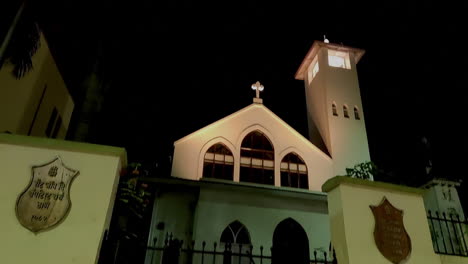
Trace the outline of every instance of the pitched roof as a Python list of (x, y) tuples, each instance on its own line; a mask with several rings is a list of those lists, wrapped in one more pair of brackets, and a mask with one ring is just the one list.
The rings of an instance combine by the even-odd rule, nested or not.
[(256, 109), (260, 109), (264, 111), (269, 115), (277, 122), (288, 130), (292, 134), (296, 137), (302, 141), (308, 146), (318, 151), (323, 155), (326, 159), (331, 160), (331, 158), (301, 134), (275, 114), (272, 111), (262, 104), (257, 103), (253, 103), (237, 111), (204, 127), (186, 136), (179, 139), (174, 142), (174, 146), (187, 140), (189, 140), (193, 137), (213, 127), (222, 125), (227, 123), (231, 120), (235, 118), (246, 114), (250, 111)]

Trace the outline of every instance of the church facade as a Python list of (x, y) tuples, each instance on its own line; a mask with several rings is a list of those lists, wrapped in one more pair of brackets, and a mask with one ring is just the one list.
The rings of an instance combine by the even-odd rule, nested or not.
[(206, 242), (209, 246), (216, 242), (220, 247), (229, 242), (234, 250), (247, 250), (252, 246), (252, 254), (260, 254), (260, 246), (267, 250), (261, 254), (269, 255), (273, 249), (296, 250), (298, 255), (308, 255), (314, 251), (331, 253), (330, 230), (326, 194), (320, 191), (324, 182), (337, 175), (344, 175), (347, 168), (370, 160), (356, 66), (365, 51), (358, 49), (316, 40), (297, 71), (295, 78), (305, 82), (309, 138), (304, 137), (266, 107), (259, 95), (264, 86), (257, 82), (251, 86), (257, 93), (252, 104), (232, 114), (180, 139), (175, 142), (171, 178), (158, 181), (148, 244), (152, 246), (162, 246), (167, 233), (180, 240), (187, 241)]

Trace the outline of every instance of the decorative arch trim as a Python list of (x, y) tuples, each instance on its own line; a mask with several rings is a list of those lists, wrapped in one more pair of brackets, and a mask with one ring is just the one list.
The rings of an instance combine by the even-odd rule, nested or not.
[[(240, 161), (239, 166), (239, 181), (271, 185), (275, 185), (277, 166), (276, 162), (277, 158), (273, 141), (270, 137), (269, 132), (265, 133), (267, 130), (257, 124), (249, 127), (241, 133), (242, 137), (238, 139), (238, 145)], [(251, 134), (253, 138), (249, 138)]]
[(197, 178), (200, 179), (203, 177), (203, 168), (205, 157), (205, 155), (208, 149), (214, 145), (220, 143), (224, 145), (230, 150), (233, 155), (234, 161), (234, 165), (236, 164), (236, 160), (238, 160), (238, 156), (235, 154), (238, 153), (238, 152), (235, 147), (230, 141), (223, 137), (215, 137), (204, 144), (199, 153), (198, 161)]
[(247, 244), (251, 244), (251, 237), (247, 227), (241, 222), (237, 220), (235, 220), (227, 225), (223, 231), (222, 231), (220, 239), (220, 242), (228, 243)]
[[(302, 154), (294, 148), (288, 148), (281, 153), (279, 161), (280, 171), (280, 186), (285, 187), (291, 187), (296, 188), (309, 189), (310, 183), (309, 185), (310, 179), (309, 170), (310, 166), (308, 165), (306, 160)], [(287, 168), (283, 168), (283, 161), (285, 157), (290, 154), (293, 154), (297, 156), (299, 160), (304, 163), (286, 163)]]
[(301, 157), (301, 158), (306, 164), (309, 168), (309, 164), (307, 164), (307, 160), (302, 157), (305, 157), (306, 155), (304, 153), (295, 147), (288, 147), (280, 152), (278, 156), (280, 161), (281, 160), (285, 158), (284, 157), (288, 154), (292, 152), (297, 154), (297, 155)]
[(236, 142), (236, 146), (238, 146), (238, 150), (240, 151), (240, 149), (243, 139), (249, 134), (257, 130), (264, 134), (266, 137), (270, 142), (274, 150), (275, 148), (275, 140), (272, 134), (264, 127), (258, 124), (254, 124), (246, 128), (240, 133), (238, 138)]

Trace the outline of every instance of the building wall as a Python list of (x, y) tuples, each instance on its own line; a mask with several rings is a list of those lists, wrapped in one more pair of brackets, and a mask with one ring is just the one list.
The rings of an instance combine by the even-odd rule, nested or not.
[(174, 156), (172, 168), (172, 176), (182, 178), (194, 180), (198, 180), (202, 177), (203, 163), (205, 152), (214, 144), (219, 143), (223, 143), (230, 149), (234, 156), (234, 181), (239, 181), (240, 159), (240, 148), (242, 141), (247, 134), (258, 129), (265, 134), (271, 141), (275, 152), (275, 186), (280, 186), (280, 163), (284, 156), (291, 152), (295, 152), (301, 156), (307, 166), (309, 174), (309, 190), (320, 190), (321, 185), (328, 179), (332, 177), (332, 163), (330, 158), (306, 139), (276, 116), (264, 106), (260, 104), (253, 104), (184, 138), (181, 139), (174, 144)]
[[(351, 69), (345, 69), (328, 66), (328, 48), (322, 47), (317, 52), (319, 67), (319, 71), (313, 80), (309, 84), (308, 73), (304, 81), (306, 90), (309, 127), (311, 141), (315, 143), (319, 141), (314, 133), (314, 126), (319, 131), (322, 138), (333, 161), (333, 175), (345, 175), (346, 168), (350, 168), (359, 163), (370, 161), (370, 157), (366, 130), (357, 72), (354, 56), (350, 55), (350, 61)], [(354, 115), (354, 106), (358, 107), (360, 116), (360, 120), (355, 120)], [(348, 107), (349, 118), (345, 118), (343, 114), (343, 106), (345, 103)], [(335, 101), (337, 108), (338, 116), (334, 116), (332, 112), (332, 105)]]
[[(0, 132), (8, 131), (15, 134), (38, 136), (46, 136), (46, 129), (54, 107), (57, 109), (58, 113), (63, 121), (57, 134), (57, 138), (65, 138), (74, 106), (74, 103), (70, 95), (58, 69), (48, 47), (47, 41), (41, 32), (40, 41), (40, 46), (36, 53), (32, 59), (33, 69), (20, 79), (16, 79), (11, 73), (13, 65), (7, 62), (3, 66), (0, 70)], [(37, 114), (34, 123), (33, 120), (37, 110)], [(41, 100), (43, 92), (44, 94), (42, 101)]]
[[(125, 150), (111, 147), (40, 138), (4, 134), (0, 134), (0, 167), (2, 168), (0, 190), (0, 210), (3, 214), (0, 218), (0, 235), (1, 263), (96, 263), (104, 232), (109, 226), (121, 166), (125, 166)], [(32, 166), (44, 164), (52, 160), (59, 155), (65, 165), (80, 172), (72, 182), (70, 190), (71, 208), (63, 222), (48, 230), (42, 231), (36, 234), (23, 227), (19, 222), (15, 213), (15, 207), (18, 197), (30, 183)]]
[(227, 191), (223, 189), (209, 188), (202, 188), (196, 209), (194, 225), (194, 240), (201, 242), (206, 241), (208, 246), (212, 246), (215, 241), (219, 244), (221, 235), (225, 228), (231, 223), (237, 220), (246, 226), (249, 232), (252, 244), (254, 247), (254, 254), (260, 254), (260, 246), (264, 246), (264, 255), (271, 255), (270, 250), (275, 229), (280, 222), (288, 218), (291, 218), (300, 224), (307, 234), (309, 241), (310, 253), (317, 249), (321, 249), (328, 251), (330, 240), (328, 217), (326, 210), (326, 202), (314, 200), (310, 198), (298, 197), (279, 196), (258, 191), (257, 193), (239, 190)]
[(157, 238), (156, 246), (163, 246), (166, 235), (171, 234), (176, 238), (186, 241), (192, 241), (193, 223), (193, 218), (196, 204), (198, 200), (198, 189), (194, 189), (186, 186), (180, 186), (174, 187), (166, 186), (166, 187), (158, 189), (154, 203), (152, 215), (152, 223), (150, 227), (149, 243), (154, 243), (154, 239)]
[[(275, 229), (279, 223), (287, 218), (291, 218), (300, 224), (308, 236), (311, 258), (314, 250), (319, 251), (319, 257), (324, 256), (320, 251), (329, 253), (330, 234), (326, 198), (325, 194), (312, 192), (305, 190), (292, 190), (286, 191), (282, 188), (272, 187), (266, 187), (247, 183), (237, 184), (214, 180), (206, 182), (199, 183), (197, 187), (185, 185), (160, 185), (153, 209), (153, 216), (148, 244), (152, 245), (156, 236), (158, 248), (163, 245), (166, 234), (172, 234), (174, 238), (184, 241), (184, 249), (187, 245), (187, 241), (195, 241), (195, 250), (201, 250), (203, 240), (206, 244), (205, 250), (213, 251), (213, 243), (217, 243), (217, 251), (221, 252), (225, 249), (220, 241), (222, 232), (233, 222), (237, 220), (243, 224), (248, 230), (253, 248), (253, 254), (260, 254), (260, 245), (264, 248), (263, 255), (271, 256), (271, 251), (273, 236)], [(161, 255), (157, 252), (149, 252), (146, 259), (146, 263), (151, 263), (151, 259), (159, 259)], [(162, 221), (164, 225), (162, 230), (156, 228)], [(200, 260), (198, 254), (194, 261)], [(218, 261), (223, 260), (219, 256)]]
[[(166, 185), (161, 187), (155, 192), (156, 196), (154, 201), (151, 221), (148, 238), (148, 245), (154, 247), (158, 247), (162, 248), (166, 245), (167, 239), (170, 239), (169, 234), (172, 238), (184, 241), (184, 248), (187, 248), (187, 242), (192, 241), (193, 227), (193, 220), (195, 208), (198, 198), (198, 188), (183, 186)], [(162, 257), (162, 252), (150, 250), (146, 252), (145, 263), (150, 264), (159, 263)], [(183, 254), (182, 258), (187, 257)]]
[(437, 211), (440, 213), (446, 212), (448, 218), (450, 214), (456, 213), (461, 218), (459, 219), (464, 221), (465, 217), (456, 187), (455, 187), (458, 183), (447, 181), (441, 181), (435, 180), (438, 184), (433, 185), (427, 189), (424, 194), (424, 199), (426, 210), (431, 210), (433, 214)]
[[(319, 147), (323, 143), (324, 145), (320, 147), (328, 153), (330, 149), (330, 136), (328, 114), (328, 108), (332, 106), (327, 105), (326, 77), (327, 78), (325, 69), (322, 69), (327, 62), (326, 56), (321, 55), (316, 57), (319, 67), (319, 71), (311, 81), (309, 78), (309, 74), (305, 74), (305, 78), (304, 80), (307, 110), (309, 137), (310, 141)], [(309, 67), (308, 71), (312, 71), (312, 63)]]
[[(363, 108), (361, 99), (356, 66), (354, 62), (354, 56), (350, 56), (351, 65), (351, 69), (336, 68), (328, 66), (324, 67), (327, 75), (327, 110), (330, 126), (331, 148), (331, 154), (334, 166), (334, 175), (345, 175), (346, 168), (351, 168), (355, 165), (362, 162), (370, 161), (370, 157)], [(338, 116), (333, 116), (331, 107), (334, 100), (337, 105)], [(345, 118), (343, 114), (343, 105), (348, 105), (349, 118)], [(360, 120), (356, 120), (354, 116), (354, 106), (358, 107), (360, 116)]]

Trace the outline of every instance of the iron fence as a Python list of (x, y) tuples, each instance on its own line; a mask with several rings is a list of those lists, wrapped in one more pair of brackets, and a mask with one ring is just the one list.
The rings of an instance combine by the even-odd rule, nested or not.
[[(248, 245), (225, 243), (214, 243), (209, 245), (204, 241), (198, 244), (193, 241), (187, 244), (180, 240), (174, 239), (171, 234), (167, 234), (162, 246), (157, 246), (157, 239), (154, 239), (151, 246), (139, 245), (133, 243), (129, 240), (125, 241), (114, 241), (114, 246), (112, 250), (109, 250), (110, 241), (104, 241), (103, 247), (107, 244), (107, 251), (105, 247), (101, 253), (107, 256), (101, 256), (100, 264), (121, 264), (134, 263), (157, 264), (284, 264), (285, 257), (289, 252), (275, 250), (272, 248), (267, 249), (261, 246), (255, 250), (256, 254), (254, 252), (254, 245)], [(309, 259), (303, 259), (292, 256), (292, 261), (286, 263), (297, 264), (337, 264), (336, 256), (334, 249), (330, 249), (331, 254), (324, 251), (320, 251), (314, 250)], [(144, 251), (144, 259), (140, 256)], [(294, 260), (295, 257), (300, 263)], [(137, 257), (136, 254), (141, 254)]]
[(465, 219), (460, 219), (459, 215), (451, 214), (447, 215), (444, 211), (441, 215), (437, 210), (434, 214), (429, 210), (427, 215), (434, 251), (439, 254), (462, 256), (468, 257), (468, 250), (467, 246), (468, 236), (468, 221)]

